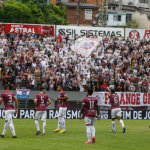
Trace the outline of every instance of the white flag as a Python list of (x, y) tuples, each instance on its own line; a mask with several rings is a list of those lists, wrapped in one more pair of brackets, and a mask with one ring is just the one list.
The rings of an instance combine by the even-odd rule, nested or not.
[(98, 45), (101, 40), (101, 38), (80, 38), (75, 41), (75, 45), (71, 46), (71, 49), (77, 53), (81, 54), (87, 57), (91, 54), (91, 53)]

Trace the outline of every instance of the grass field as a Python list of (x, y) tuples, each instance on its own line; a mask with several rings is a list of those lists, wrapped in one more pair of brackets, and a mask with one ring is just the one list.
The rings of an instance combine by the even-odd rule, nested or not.
[[(101, 120), (99, 123), (97, 120), (95, 125), (96, 129), (96, 143), (88, 144), (84, 144), (85, 141), (87, 141), (86, 133), (86, 129), (83, 121), (77, 120), (66, 120), (66, 133), (64, 134), (55, 133), (51, 132), (57, 127), (57, 119), (48, 119), (47, 122), (46, 135), (44, 136), (40, 135), (36, 136), (36, 128), (34, 124), (34, 119), (15, 119), (13, 120), (15, 127), (16, 133), (18, 137), (17, 139), (11, 139), (12, 135), (9, 127), (4, 138), (0, 138), (0, 150), (150, 150), (150, 129), (148, 128), (149, 124), (149, 120), (124, 120), (126, 128), (126, 133), (123, 135), (122, 130), (120, 123), (116, 120), (116, 133), (110, 133), (111, 125), (111, 120)], [(0, 133), (2, 133), (4, 123), (4, 119), (0, 119)], [(42, 132), (42, 123), (43, 122), (39, 121), (40, 125)]]

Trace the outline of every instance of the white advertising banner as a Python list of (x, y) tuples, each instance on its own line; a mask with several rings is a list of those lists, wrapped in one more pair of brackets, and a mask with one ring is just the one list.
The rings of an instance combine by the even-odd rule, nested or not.
[(87, 57), (91, 54), (91, 53), (98, 45), (102, 38), (80, 38), (75, 41), (75, 45), (71, 46), (71, 49), (76, 52)]
[(57, 25), (56, 30), (56, 32), (57, 36), (60, 32), (60, 35), (64, 35), (65, 34), (69, 36), (69, 37), (73, 39), (76, 36), (86, 36), (89, 32), (89, 34), (91, 37), (97, 35), (99, 37), (105, 37), (107, 35), (108, 37), (113, 36), (120, 37), (124, 36), (124, 29), (122, 28), (110, 28), (104, 27), (106, 28), (102, 27), (93, 27), (77, 26), (69, 26)]
[(126, 32), (125, 37), (127, 40), (127, 36), (128, 37), (133, 40), (141, 39), (146, 38), (144, 39), (150, 38), (150, 28), (149, 30), (147, 29), (136, 29), (126, 28)]
[[(130, 106), (134, 107), (143, 106), (150, 106), (150, 93), (134, 93), (126, 92), (128, 93), (121, 92), (117, 92), (117, 94), (119, 97), (120, 102), (120, 106)], [(110, 102), (108, 98), (107, 100), (107, 94), (109, 93), (105, 92), (94, 92), (93, 95), (95, 97), (98, 99), (98, 105), (101, 106), (110, 106)]]

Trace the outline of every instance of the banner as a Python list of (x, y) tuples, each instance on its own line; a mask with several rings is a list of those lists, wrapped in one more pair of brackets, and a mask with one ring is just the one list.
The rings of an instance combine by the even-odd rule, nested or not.
[(145, 38), (146, 40), (148, 38), (149, 40), (150, 36), (150, 28), (149, 30), (145, 29), (136, 29), (126, 28), (126, 40), (127, 38), (128, 37), (133, 40), (141, 39)]
[(71, 49), (77, 53), (78, 53), (87, 57), (89, 56), (94, 49), (96, 49), (96, 48), (101, 40), (103, 39), (101, 38), (79, 38), (79, 39), (75, 41), (75, 45), (71, 46)]
[(16, 89), (17, 94), (17, 98), (29, 98), (30, 94), (30, 90), (28, 89)]
[(3, 23), (5, 24), (0, 24), (0, 33), (5, 32), (6, 35), (9, 32), (7, 31), (18, 33), (18, 32), (23, 33), (31, 33), (35, 34), (35, 33), (44, 35), (47, 34), (54, 36), (55, 34), (55, 26), (53, 25), (46, 25), (30, 24), (24, 24), (8, 23)]
[[(124, 109), (121, 113), (121, 118), (124, 119), (150, 119), (150, 111), (140, 111), (132, 110), (124, 111)], [(33, 109), (19, 109), (18, 112), (18, 114), (14, 114), (13, 117), (13, 118), (26, 119), (34, 119), (36, 111)], [(65, 118), (68, 119), (79, 119), (80, 111), (81, 110), (67, 110)], [(47, 110), (47, 119), (58, 119), (58, 110)], [(104, 111), (105, 110), (100, 110), (100, 115), (101, 119), (111, 119), (111, 112), (110, 110)], [(0, 118), (5, 118), (5, 111), (2, 109), (0, 109)], [(82, 120), (84, 117), (85, 116), (82, 116)]]
[[(121, 92), (116, 92), (119, 97), (120, 102), (120, 106), (130, 106), (134, 107), (143, 106), (150, 106), (150, 93), (133, 93), (127, 92), (129, 93)], [(95, 97), (98, 99), (98, 105), (101, 106), (110, 106), (110, 102), (108, 98), (107, 100), (107, 94), (109, 93), (103, 92), (94, 92), (93, 95)]]
[(93, 36), (104, 37), (107, 35), (108, 37), (112, 36), (121, 37), (123, 36), (124, 38), (124, 29), (122, 28), (110, 28), (104, 27), (106, 28), (100, 27), (93, 27), (77, 26), (69, 26), (57, 25), (56, 34), (59, 35), (57, 34), (63, 35), (65, 34), (69, 36), (69, 38), (74, 39), (75, 36), (83, 36), (83, 37), (87, 35), (88, 33), (91, 37)]

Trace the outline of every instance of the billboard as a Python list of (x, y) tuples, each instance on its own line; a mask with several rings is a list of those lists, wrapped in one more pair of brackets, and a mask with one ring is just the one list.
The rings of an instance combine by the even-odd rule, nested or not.
[(146, 38), (144, 39), (149, 39), (150, 37), (150, 28), (149, 30), (147, 29), (136, 29), (126, 28), (126, 36), (125, 34), (127, 40), (127, 36), (128, 37), (133, 40), (141, 39)]
[(0, 33), (5, 32), (5, 34), (7, 34), (9, 30), (12, 34), (12, 32), (19, 33), (32, 33), (36, 34), (35, 33), (44, 35), (47, 34), (54, 36), (55, 34), (55, 25), (47, 25), (31, 24), (25, 24), (9, 23), (2, 23), (4, 24), (0, 24)]
[[(122, 120), (123, 119), (150, 119), (150, 111), (146, 110), (148, 111), (143, 110), (145, 111), (137, 110), (139, 111), (135, 110), (123, 110), (121, 113)], [(33, 109), (19, 109), (18, 112), (18, 114), (14, 114), (13, 117), (13, 118), (26, 119), (34, 119), (35, 115), (35, 112), (37, 112)], [(65, 118), (68, 119), (79, 119), (80, 111), (81, 110), (67, 110)], [(58, 110), (56, 109), (54, 110), (47, 110), (47, 119), (58, 119)], [(111, 119), (111, 111), (109, 110), (100, 110), (100, 115), (101, 119)], [(5, 118), (5, 114), (3, 109), (0, 109), (0, 118)], [(84, 117), (83, 115), (82, 118)]]
[(76, 26), (68, 26), (58, 25), (56, 31), (57, 36), (58, 34), (63, 35), (65, 34), (69, 36), (69, 38), (73, 38), (72, 39), (76, 36), (86, 36), (88, 33), (90, 36), (90, 37), (98, 35), (96, 36), (100, 37), (105, 37), (107, 35), (108, 37), (112, 36), (121, 37), (123, 36), (124, 38), (124, 29), (122, 28), (108, 28), (104, 27), (106, 28), (100, 27), (92, 27)]
[[(146, 106), (150, 106), (150, 93), (140, 93), (136, 92), (138, 93), (133, 92), (135, 93), (131, 92), (116, 92), (116, 93), (119, 97), (120, 106), (126, 107), (127, 106), (135, 107)], [(93, 95), (95, 97), (98, 99), (98, 105), (101, 106), (112, 106), (110, 105), (110, 101), (107, 97), (107, 94), (109, 93), (106, 92), (94, 92)]]

